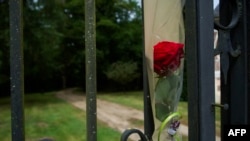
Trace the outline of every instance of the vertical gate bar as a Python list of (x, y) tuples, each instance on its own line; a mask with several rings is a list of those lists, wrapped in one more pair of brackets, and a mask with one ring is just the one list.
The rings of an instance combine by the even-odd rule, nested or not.
[(243, 124), (245, 125), (249, 123), (247, 116), (248, 114), (249, 109), (247, 106), (248, 99), (247, 86), (247, 39), (247, 27), (246, 14), (247, 16), (246, 9), (246, 0), (242, 0), (242, 13), (241, 18), (236, 28), (232, 30), (232, 43), (234, 50), (238, 46), (242, 47), (241, 48), (241, 54), (239, 57), (232, 59), (230, 77), (229, 87), (230, 89), (230, 99), (231, 104), (230, 109), (231, 124)]
[(196, 27), (197, 27), (196, 19), (197, 15), (196, 2), (195, 0), (188, 0), (186, 1), (185, 12), (185, 27), (186, 45), (185, 50), (186, 54), (186, 58), (187, 80), (188, 103), (188, 113), (192, 113), (193, 114), (188, 114), (188, 137), (190, 141), (199, 141), (200, 129), (198, 120), (199, 118), (199, 101), (198, 103), (199, 98), (198, 91), (199, 93), (198, 86), (198, 80), (197, 82), (198, 76), (197, 77), (198, 71), (198, 66), (197, 51), (198, 53), (197, 46), (197, 41), (196, 39), (197, 35), (197, 31)]
[(214, 65), (214, 16), (213, 1), (211, 0), (210, 1), (204, 0), (199, 0), (198, 3), (197, 7), (199, 11), (198, 14), (198, 49), (199, 78), (199, 93), (200, 115), (200, 126), (201, 132), (200, 141), (215, 141), (215, 111), (214, 107), (212, 107), (211, 103), (215, 103), (215, 83), (214, 70), (215, 72)]
[[(186, 61), (187, 81), (188, 101), (188, 128), (189, 126), (188, 133), (189, 133), (188, 137), (190, 141), (199, 141), (199, 134), (201, 134), (199, 124), (199, 122), (195, 122), (199, 119), (199, 106), (198, 99), (199, 101), (198, 92), (198, 80), (197, 82), (198, 76), (197, 77), (198, 71), (198, 66), (197, 51), (197, 38), (196, 40), (197, 34), (197, 28), (196, 30), (197, 25), (196, 21), (197, 21), (196, 17), (197, 17), (196, 1), (194, 0), (188, 0), (186, 1), (185, 10), (185, 25), (186, 45), (185, 49), (186, 55)], [(194, 119), (192, 120), (189, 119)]]
[(215, 102), (214, 79), (214, 56), (213, 23), (213, 0), (186, 0), (185, 20), (186, 40), (186, 58), (187, 74), (188, 96), (188, 107), (189, 141), (215, 141), (215, 115), (214, 111), (210, 105)]
[[(198, 99), (199, 101), (198, 88), (198, 75), (197, 77), (198, 72), (197, 45), (197, 38), (196, 40), (197, 34), (197, 28), (196, 30), (197, 25), (196, 21), (197, 21), (196, 17), (197, 17), (196, 1), (194, 0), (188, 0), (186, 1), (185, 10), (185, 25), (186, 45), (185, 49), (186, 55), (186, 60), (187, 82), (188, 102), (188, 128), (189, 126), (188, 133), (188, 137), (190, 141), (199, 141), (199, 134), (201, 134), (198, 120), (199, 118), (199, 106)], [(192, 119), (194, 120), (189, 120)]]
[(85, 0), (85, 49), (86, 61), (85, 59), (86, 71), (86, 105), (87, 123), (87, 141), (96, 141), (97, 139), (97, 124), (96, 105), (96, 92), (97, 94), (96, 86), (97, 88), (96, 79), (96, 31), (95, 27), (96, 23), (95, 18), (95, 0)]
[[(250, 58), (249, 47), (249, 32), (250, 34), (249, 25), (249, 12), (250, 4), (249, 0), (240, 0), (241, 4), (241, 17), (236, 27), (231, 30), (231, 38), (232, 46), (235, 50), (238, 47), (240, 47), (241, 52), (240, 56), (236, 57), (230, 57), (230, 65), (227, 85), (222, 80), (221, 87), (221, 103), (229, 103), (229, 110), (225, 111), (221, 111), (221, 133), (224, 133), (224, 125), (250, 125), (250, 110), (249, 112), (250, 107), (249, 86), (249, 62)], [(230, 1), (225, 0), (221, 0), (220, 7), (220, 22), (222, 25), (226, 25), (230, 22), (231, 18), (232, 9), (230, 9)], [(225, 141), (224, 137), (222, 135), (222, 141)]]
[[(247, 89), (247, 93), (249, 93), (250, 91), (250, 62), (249, 64), (250, 60), (250, 40), (247, 40), (247, 59), (248, 75), (247, 74), (248, 78), (247, 83), (248, 81)], [(249, 25), (250, 21), (250, 2), (249, 0), (244, 2), (247, 2), (245, 3), (246, 5), (246, 22), (248, 23), (247, 26), (247, 34), (246, 38), (249, 39), (250, 39), (250, 23)], [(250, 98), (249, 94), (247, 100), (248, 104), (247, 102), (248, 106), (247, 104), (248, 110), (248, 115), (247, 113), (248, 119), (248, 124), (250, 124), (250, 111), (249, 113), (250, 109)]]
[[(224, 0), (220, 0), (220, 7), (219, 11), (220, 19), (220, 24), (225, 25), (226, 25), (230, 22), (230, 18), (229, 18), (227, 13), (229, 12), (228, 6), (228, 2), (230, 1)], [(226, 82), (222, 81), (221, 82), (221, 103), (228, 103), (228, 105), (230, 100), (229, 91), (229, 86), (224, 83)], [(230, 110), (221, 110), (221, 132), (223, 135), (224, 131), (224, 125), (230, 123), (230, 118), (229, 116)], [(224, 80), (224, 77), (221, 71), (221, 80)], [(221, 136), (221, 141), (224, 141), (224, 136)], [(223, 63), (222, 61), (221, 63)], [(230, 79), (229, 77), (228, 79)]]
[[(233, 30), (232, 31), (232, 36), (233, 48), (240, 44), (242, 53), (241, 54), (235, 61), (235, 62), (230, 63), (232, 64), (230, 78), (230, 84), (228, 85), (231, 85), (230, 90), (230, 110), (231, 124), (247, 124), (247, 104), (246, 106), (247, 100), (247, 77), (244, 76), (247, 76), (246, 64), (246, 47), (247, 49), (246, 43), (247, 39), (244, 38), (246, 38), (245, 17), (246, 15), (244, 11), (242, 11), (242, 15), (237, 27)], [(244, 4), (243, 7), (245, 6)]]
[(24, 118), (24, 86), (23, 65), (23, 21), (22, 0), (10, 0), (9, 3), (10, 28), (10, 62), (11, 86), (11, 117), (12, 141), (24, 141), (25, 139)]

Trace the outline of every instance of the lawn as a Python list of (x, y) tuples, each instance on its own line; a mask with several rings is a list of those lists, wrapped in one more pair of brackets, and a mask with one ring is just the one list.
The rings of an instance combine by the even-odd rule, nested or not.
[[(100, 93), (98, 94), (98, 98), (99, 98), (113, 102), (121, 104), (127, 106), (135, 108), (139, 110), (143, 111), (143, 92), (139, 91), (135, 91), (137, 92), (129, 92), (123, 93), (125, 92), (109, 93)], [(188, 117), (187, 106), (187, 102), (179, 102), (178, 109), (182, 115), (183, 117), (181, 122), (183, 123), (181, 124), (188, 124)]]
[[(26, 141), (37, 141), (41, 138), (46, 137), (52, 138), (56, 141), (86, 141), (86, 113), (82, 111), (55, 97), (53, 93), (48, 93), (46, 94), (39, 94), (25, 95), (25, 131)], [(0, 137), (1, 141), (11, 141), (11, 129), (10, 106), (10, 102), (9, 98), (1, 98), (0, 101)], [(107, 127), (105, 124), (98, 121), (97, 125), (97, 140), (102, 141), (116, 141), (120, 140), (121, 133), (113, 129)]]
[[(126, 92), (108, 93), (100, 93), (98, 94), (98, 98), (104, 99), (110, 101), (117, 103), (123, 104), (123, 105), (135, 108), (143, 111), (143, 92), (141, 91), (136, 91), (134, 92)], [(178, 105), (178, 109), (177, 109), (182, 115), (182, 119), (180, 120), (181, 124), (188, 125), (188, 107), (187, 102), (183, 101), (180, 101)], [(219, 137), (220, 135), (220, 109), (216, 109), (215, 115), (216, 133)]]
[[(86, 113), (77, 108), (74, 107), (64, 101), (59, 99), (54, 96), (54, 93), (48, 93), (44, 94), (33, 94), (25, 95), (25, 131), (26, 141), (38, 141), (38, 139), (45, 137), (50, 137), (57, 141), (86, 141)], [(143, 92), (118, 92), (116, 93), (98, 93), (97, 98), (106, 100), (135, 108), (143, 111)], [(11, 131), (10, 127), (11, 123), (10, 112), (10, 98), (0, 98), (0, 137), (1, 141), (11, 141)], [(106, 126), (106, 124), (98, 121), (97, 134), (97, 141), (116, 141), (120, 140), (121, 133), (117, 131)], [(188, 119), (187, 102), (180, 102), (178, 106), (178, 110), (182, 113), (183, 118), (181, 120), (181, 124), (188, 124)], [(219, 111), (216, 111), (216, 127), (218, 133), (220, 121)], [(183, 141), (187, 141), (187, 137), (183, 137)], [(143, 124), (143, 121), (138, 123)]]

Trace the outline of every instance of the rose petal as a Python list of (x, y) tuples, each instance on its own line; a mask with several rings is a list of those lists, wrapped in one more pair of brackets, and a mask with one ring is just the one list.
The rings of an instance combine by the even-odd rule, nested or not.
[(164, 75), (166, 75), (170, 73), (170, 71), (175, 71), (180, 65), (180, 59), (184, 57), (184, 53), (183, 48), (184, 44), (172, 42), (167, 41), (163, 41), (158, 43), (154, 46), (154, 71), (161, 76)]

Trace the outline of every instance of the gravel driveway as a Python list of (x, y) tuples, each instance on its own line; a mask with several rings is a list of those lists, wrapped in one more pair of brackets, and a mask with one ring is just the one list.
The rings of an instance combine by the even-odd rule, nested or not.
[[(143, 132), (144, 131), (143, 127), (137, 127), (133, 126), (133, 121), (138, 120), (143, 121), (143, 112), (138, 110), (127, 107), (114, 103), (98, 99), (97, 100), (97, 117), (99, 121), (105, 122), (108, 126), (121, 132), (121, 134), (125, 130), (129, 128), (135, 128), (139, 129)], [(76, 107), (85, 111), (86, 111), (86, 99), (84, 94), (79, 93), (75, 93), (74, 89), (68, 89), (66, 90), (60, 91), (56, 93), (56, 96), (70, 103)], [(138, 136), (134, 135), (130, 137), (133, 140), (138, 140)]]
[[(108, 126), (121, 132), (122, 134), (126, 129), (131, 128), (136, 128), (142, 131), (143, 132), (144, 131), (143, 127), (138, 127), (134, 125), (135, 120), (142, 121), (143, 121), (144, 118), (143, 111), (138, 110), (128, 107), (124, 106), (114, 103), (103, 100), (97, 99), (97, 117), (99, 121), (105, 122)], [(70, 103), (76, 107), (85, 111), (86, 111), (86, 99), (84, 94), (79, 92), (78, 93), (72, 89), (65, 89), (67, 90), (63, 90), (56, 93), (56, 96)], [(184, 125), (181, 125), (179, 130), (183, 135), (188, 136), (188, 127)], [(139, 139), (137, 135), (133, 135), (129, 138), (135, 141), (138, 141)], [(216, 141), (220, 141), (220, 138), (216, 137)]]

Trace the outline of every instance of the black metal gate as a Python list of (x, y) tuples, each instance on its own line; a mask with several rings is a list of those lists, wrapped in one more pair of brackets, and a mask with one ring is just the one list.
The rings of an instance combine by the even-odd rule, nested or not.
[[(214, 24), (213, 0), (186, 0), (185, 13), (186, 45), (186, 53), (187, 71), (189, 126), (189, 141), (215, 141), (215, 118), (214, 107), (224, 107), (221, 111), (221, 132), (224, 133), (224, 125), (235, 125), (239, 124), (250, 125), (250, 98), (249, 93), (250, 89), (249, 85), (250, 75), (250, 62), (249, 48), (250, 42), (250, 0), (220, 0), (220, 24)], [(25, 141), (23, 102), (24, 89), (23, 64), (23, 26), (22, 28), (23, 21), (22, 0), (9, 0), (10, 12), (10, 41), (11, 85), (12, 141)], [(86, 17), (86, 38), (86, 45), (89, 47), (87, 53), (87, 59), (93, 63), (86, 63), (88, 69), (86, 74), (92, 78), (88, 80), (87, 93), (88, 98), (93, 100), (88, 105), (88, 132), (89, 134), (87, 138), (90, 141), (96, 141), (96, 133), (95, 96), (96, 92), (95, 79), (95, 65), (90, 65), (95, 63), (95, 0), (86, 0), (85, 13), (90, 17)], [(214, 56), (217, 52), (221, 57), (221, 63), (222, 67), (221, 72), (222, 79), (221, 84), (221, 105), (215, 105), (214, 88)], [(144, 92), (145, 132), (142, 136), (146, 135), (149, 141), (153, 131), (152, 118), (150, 103), (148, 98), (147, 77), (144, 72)], [(219, 43), (221, 43), (218, 49), (214, 51), (213, 44), (213, 31), (215, 27), (219, 32)], [(223, 135), (220, 139), (224, 140)]]

